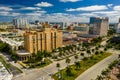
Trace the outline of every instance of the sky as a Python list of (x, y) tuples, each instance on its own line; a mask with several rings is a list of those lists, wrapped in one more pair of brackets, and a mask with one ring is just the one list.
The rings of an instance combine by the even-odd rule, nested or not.
[(42, 21), (59, 22), (89, 22), (89, 18), (92, 17), (109, 17), (109, 22), (115, 23), (113, 22), (118, 22), (118, 20), (120, 16), (120, 0), (0, 0), (0, 22), (11, 21), (15, 18), (26, 18), (30, 21), (34, 21), (37, 20)]

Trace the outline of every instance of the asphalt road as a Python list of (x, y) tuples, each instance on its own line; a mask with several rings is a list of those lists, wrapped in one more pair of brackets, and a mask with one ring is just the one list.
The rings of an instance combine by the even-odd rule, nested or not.
[(111, 52), (115, 53), (101, 61), (90, 68), (83, 73), (78, 77), (74, 80), (91, 80), (91, 79), (95, 80), (98, 74), (99, 75), (100, 75), (102, 70), (106, 69), (110, 63), (117, 59), (118, 57), (119, 52), (117, 51), (110, 50), (109, 52)]

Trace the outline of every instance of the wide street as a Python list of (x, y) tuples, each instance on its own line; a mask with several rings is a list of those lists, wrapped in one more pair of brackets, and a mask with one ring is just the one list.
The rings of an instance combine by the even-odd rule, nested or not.
[(105, 59), (96, 64), (87, 70), (74, 80), (89, 80), (94, 79), (92, 80), (96, 79), (97, 75), (100, 75), (102, 70), (106, 69), (110, 63), (117, 59), (118, 57), (119, 52), (111, 50), (108, 51), (111, 52), (115, 53)]

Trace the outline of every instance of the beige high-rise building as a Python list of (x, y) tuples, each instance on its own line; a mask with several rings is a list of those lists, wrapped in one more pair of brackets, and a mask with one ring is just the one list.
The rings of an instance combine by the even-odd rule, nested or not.
[(24, 43), (24, 45), (25, 49), (31, 53), (37, 53), (37, 51), (42, 51), (46, 50), (46, 51), (50, 52), (54, 49), (59, 48), (57, 47), (62, 47), (62, 31), (56, 30), (57, 29), (47, 28), (43, 28), (42, 30), (34, 31), (29, 31), (24, 34), (24, 40), (25, 38)]

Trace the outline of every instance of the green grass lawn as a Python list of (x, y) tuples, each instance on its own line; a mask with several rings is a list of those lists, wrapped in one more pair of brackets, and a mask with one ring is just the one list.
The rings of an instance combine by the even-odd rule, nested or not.
[(51, 59), (46, 59), (46, 61), (44, 63), (40, 64), (39, 63), (37, 67), (36, 65), (36, 68), (40, 68), (48, 65), (52, 63), (53, 62), (49, 60)]
[(80, 66), (80, 68), (76, 70), (76, 66), (75, 65), (71, 65), (70, 67), (72, 72), (72, 76), (67, 76), (66, 71), (66, 69), (61, 70), (60, 72), (62, 76), (62, 79), (58, 79), (58, 73), (54, 74), (52, 77), (56, 80), (75, 80), (75, 77), (76, 79), (79, 75), (92, 66), (105, 58), (111, 55), (111, 53), (107, 53), (105, 52), (102, 54), (93, 55), (92, 58), (89, 58), (85, 60), (80, 61), (81, 68)]
[(37, 61), (33, 63), (26, 62), (22, 62), (28, 66), (30, 67), (28, 68), (40, 68), (48, 65), (52, 63), (52, 61), (51, 60), (46, 58), (44, 61), (45, 62), (39, 61), (40, 62)]

